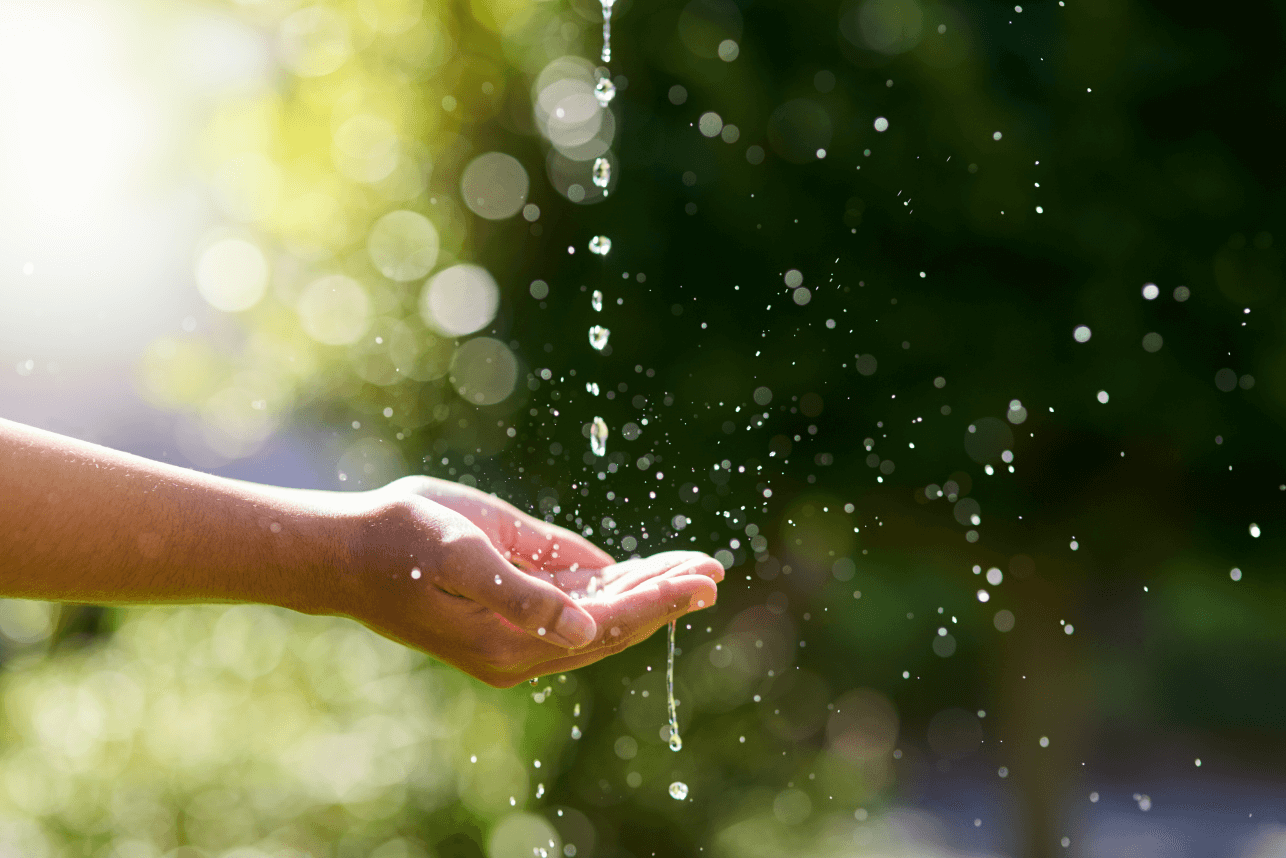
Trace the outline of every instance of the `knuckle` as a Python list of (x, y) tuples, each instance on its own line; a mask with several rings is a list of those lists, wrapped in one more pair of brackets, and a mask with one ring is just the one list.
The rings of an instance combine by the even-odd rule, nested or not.
[(398, 479), (388, 484), (387, 488), (402, 492), (417, 494), (423, 494), (428, 491), (431, 484), (431, 479), (424, 475), (409, 475)]

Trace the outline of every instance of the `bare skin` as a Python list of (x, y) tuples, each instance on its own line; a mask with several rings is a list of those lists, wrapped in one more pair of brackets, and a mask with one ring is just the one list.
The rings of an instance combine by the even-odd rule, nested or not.
[(697, 552), (671, 552), (621, 563), (579, 535), (535, 518), (483, 492), (428, 477), (408, 477), (372, 492), (348, 493), (286, 489), (211, 476), (0, 420), (0, 596), (107, 604), (252, 602), (276, 605), (311, 614), (349, 616), (385, 636), (424, 651), (489, 684), (506, 688), (533, 676), (584, 666), (643, 640), (672, 619), (714, 604), (723, 571), (718, 561)]

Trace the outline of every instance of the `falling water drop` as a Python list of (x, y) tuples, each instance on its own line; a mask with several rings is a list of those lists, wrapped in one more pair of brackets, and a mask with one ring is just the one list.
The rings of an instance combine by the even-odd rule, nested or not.
[(601, 312), (603, 305), (603, 293), (599, 290), (594, 290), (591, 301), (594, 311)]
[(669, 788), (669, 793), (673, 799), (682, 801), (687, 798), (688, 792), (688, 788), (686, 784), (680, 781), (674, 781)]
[(606, 453), (607, 443), (607, 439), (609, 435), (609, 430), (605, 421), (600, 417), (596, 416), (591, 426), (591, 449), (595, 456), (603, 457)]
[(583, 735), (581, 730), (578, 725), (573, 725), (571, 729), (570, 737), (574, 740), (579, 740)]
[[(666, 682), (667, 686), (667, 706), (670, 731), (669, 746), (672, 751), (677, 752), (682, 749), (682, 742), (679, 731), (673, 686), (676, 622), (671, 620), (668, 631), (668, 649)], [(686, 787), (681, 784), (684, 795), (686, 795)], [(673, 785), (671, 791), (673, 795)]]
[(611, 52), (610, 43), (611, 31), (610, 27), (611, 13), (614, 0), (601, 0), (601, 4), (603, 12), (603, 46), (601, 54), (601, 61), (605, 63), (610, 62), (611, 58)]
[(595, 96), (602, 107), (606, 108), (615, 97), (616, 87), (609, 77), (603, 75), (599, 79), (595, 87)]
[(590, 345), (596, 350), (601, 351), (607, 346), (610, 335), (610, 330), (599, 325), (595, 325), (590, 328), (588, 333)]
[(606, 157), (598, 157), (594, 163), (592, 173), (592, 180), (595, 186), (606, 189), (610, 183), (612, 170), (611, 164)]
[(605, 236), (600, 235), (592, 238), (589, 244), (589, 251), (597, 255), (605, 256), (610, 252), (612, 245), (611, 239)]

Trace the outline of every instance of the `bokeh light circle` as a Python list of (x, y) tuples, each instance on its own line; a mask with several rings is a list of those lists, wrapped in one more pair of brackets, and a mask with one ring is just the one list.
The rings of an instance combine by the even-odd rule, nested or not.
[(305, 77), (319, 77), (327, 75), (336, 70), (345, 62), (352, 52), (349, 28), (344, 17), (336, 11), (318, 5), (302, 9), (284, 20), (279, 31), (279, 42), (283, 63), (298, 76)]
[[(544, 135), (557, 149), (578, 160), (591, 159), (601, 154), (610, 143), (615, 128), (611, 113), (604, 110), (595, 94), (596, 81), (593, 66), (581, 57), (566, 56), (551, 61), (539, 74), (533, 88), (533, 107), (536, 120)], [(595, 140), (606, 135), (606, 143)]]
[(453, 387), (462, 398), (474, 405), (493, 405), (506, 399), (515, 390), (518, 374), (518, 360), (504, 343), (488, 337), (478, 337), (463, 343), (456, 351), (451, 363), (450, 380)]
[(347, 119), (335, 131), (333, 136), (332, 157), (337, 168), (346, 176), (357, 182), (374, 183), (382, 181), (392, 175), (400, 160), (400, 144), (393, 127), (386, 119), (371, 114), (361, 113)]
[(529, 190), (529, 180), (526, 170), (516, 158), (502, 152), (489, 152), (477, 157), (465, 168), (461, 180), (461, 193), (466, 206), (478, 216), (491, 220), (499, 220), (511, 217), (519, 212), (525, 204)]
[(257, 305), (265, 292), (269, 276), (269, 269), (263, 254), (255, 244), (240, 238), (226, 238), (212, 244), (202, 252), (197, 261), (195, 271), (198, 289), (207, 302), (223, 312), (240, 312)]
[(374, 265), (387, 278), (401, 282), (419, 279), (426, 276), (436, 263), (440, 248), (440, 239), (436, 227), (423, 215), (405, 209), (386, 214), (376, 222), (368, 238), (367, 248)]
[(562, 855), (561, 837), (552, 825), (542, 817), (528, 813), (516, 813), (502, 819), (492, 831), (487, 844), (487, 858), (527, 858), (545, 852), (550, 855)]
[(499, 288), (489, 272), (479, 266), (468, 264), (458, 264), (440, 272), (427, 283), (421, 295), (419, 309), (424, 322), (445, 335), (458, 337), (473, 333), (483, 328), (493, 320), (499, 307)]
[(849, 9), (841, 19), (841, 32), (854, 43), (891, 56), (909, 50), (919, 42), (922, 33), (924, 14), (916, 0), (865, 0), (858, 7)]
[(315, 281), (305, 288), (298, 300), (297, 309), (303, 328), (310, 337), (326, 345), (348, 345), (358, 340), (371, 324), (371, 306), (369, 297), (360, 283), (344, 275), (331, 275)]

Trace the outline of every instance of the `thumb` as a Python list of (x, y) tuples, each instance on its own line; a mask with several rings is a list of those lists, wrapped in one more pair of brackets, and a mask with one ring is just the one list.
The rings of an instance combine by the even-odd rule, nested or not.
[(475, 567), (476, 572), (457, 584), (461, 593), (498, 614), (506, 620), (535, 637), (561, 647), (572, 649), (587, 645), (597, 638), (597, 625), (593, 617), (567, 594), (554, 585), (526, 573), (507, 562), (493, 548), (494, 562), (482, 563)]

